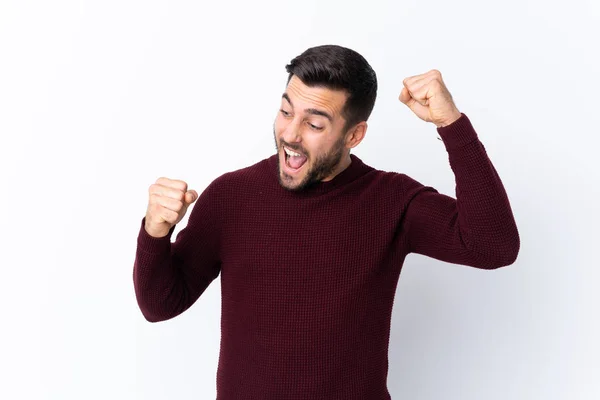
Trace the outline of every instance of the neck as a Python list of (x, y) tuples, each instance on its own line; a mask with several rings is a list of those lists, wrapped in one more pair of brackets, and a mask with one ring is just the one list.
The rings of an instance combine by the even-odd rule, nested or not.
[(327, 182), (331, 180), (336, 176), (349, 167), (351, 163), (350, 152), (347, 152), (342, 158), (336, 167), (333, 173), (327, 177), (323, 179), (322, 178), (322, 182)]

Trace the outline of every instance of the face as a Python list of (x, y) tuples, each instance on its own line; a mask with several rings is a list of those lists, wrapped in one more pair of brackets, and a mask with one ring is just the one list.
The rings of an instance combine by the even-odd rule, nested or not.
[(282, 97), (280, 109), (274, 124), (274, 136), (279, 158), (278, 164), (280, 185), (289, 190), (299, 191), (317, 182), (330, 180), (346, 168), (350, 163), (349, 149), (355, 146), (361, 141), (366, 123), (362, 122), (344, 133), (343, 128), (346, 121), (341, 115), (347, 96), (346, 92), (319, 87), (308, 87), (294, 75), (291, 79)]

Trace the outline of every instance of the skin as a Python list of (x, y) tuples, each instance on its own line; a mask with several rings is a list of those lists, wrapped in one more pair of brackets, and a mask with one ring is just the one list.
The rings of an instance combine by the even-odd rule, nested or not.
[[(296, 76), (292, 76), (281, 99), (281, 106), (274, 123), (274, 135), (276, 147), (279, 155), (279, 176), (280, 184), (285, 188), (292, 191), (299, 191), (317, 182), (325, 182), (331, 180), (351, 164), (350, 149), (356, 147), (364, 138), (367, 128), (367, 121), (362, 121), (349, 128), (347, 132), (342, 132), (346, 121), (341, 113), (348, 95), (345, 91), (328, 89), (323, 87), (310, 87), (306, 85)], [(296, 171), (292, 171), (286, 166), (284, 146), (307, 157), (307, 161)], [(331, 119), (317, 113), (328, 113)]]
[(433, 69), (426, 73), (410, 77), (404, 79), (403, 84), (404, 86), (399, 96), (399, 100), (412, 110), (419, 118), (427, 122), (433, 123), (439, 128), (447, 126), (459, 119), (461, 115), (455, 104), (451, 95), (443, 81), (440, 71)]

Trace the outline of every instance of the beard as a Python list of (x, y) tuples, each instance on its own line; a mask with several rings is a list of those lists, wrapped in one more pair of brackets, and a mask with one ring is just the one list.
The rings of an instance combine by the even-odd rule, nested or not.
[[(280, 164), (281, 162), (279, 156), (277, 165), (279, 182), (282, 187), (290, 191), (296, 192), (304, 190), (321, 181), (332, 174), (340, 163), (344, 154), (345, 146), (345, 135), (342, 135), (334, 144), (330, 151), (325, 153), (319, 154), (315, 157), (314, 161), (302, 180), (295, 186), (289, 186), (284, 179), (283, 175), (288, 178), (292, 178), (283, 172)], [(306, 164), (312, 160), (313, 156), (303, 149), (297, 149), (297, 146), (292, 146), (282, 141), (281, 147), (285, 144), (289, 149), (301, 151), (307, 158)], [(281, 150), (276, 137), (275, 130), (273, 130), (275, 141), (276, 151), (278, 155)]]

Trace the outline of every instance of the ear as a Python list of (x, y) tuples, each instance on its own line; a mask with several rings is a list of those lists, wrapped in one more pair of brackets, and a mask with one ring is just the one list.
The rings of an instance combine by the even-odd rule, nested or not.
[(361, 121), (349, 130), (346, 135), (346, 147), (349, 149), (356, 147), (363, 139), (365, 135), (368, 126), (366, 121)]

